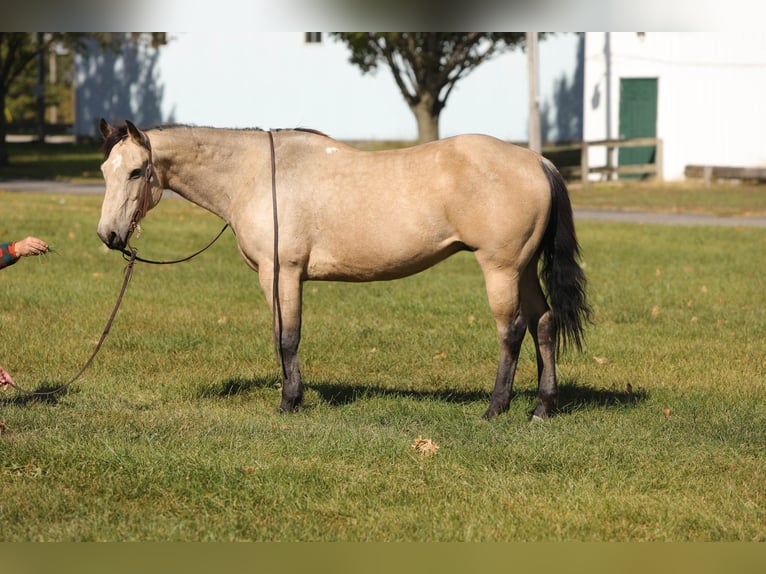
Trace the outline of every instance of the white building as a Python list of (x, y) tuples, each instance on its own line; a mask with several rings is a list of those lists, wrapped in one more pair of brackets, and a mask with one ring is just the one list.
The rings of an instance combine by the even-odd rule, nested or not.
[[(651, 135), (663, 139), (663, 178), (671, 180), (682, 179), (686, 165), (718, 165), (748, 167), (766, 166), (766, 146), (761, 139), (766, 123), (766, 107), (763, 102), (766, 91), (766, 33), (732, 33), (586, 33), (585, 54), (583, 136), (589, 141)], [(590, 165), (605, 165), (606, 148), (593, 148)]]

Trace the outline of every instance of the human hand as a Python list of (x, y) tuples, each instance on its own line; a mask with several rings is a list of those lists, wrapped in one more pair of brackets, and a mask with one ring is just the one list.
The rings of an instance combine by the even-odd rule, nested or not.
[(30, 236), (14, 243), (14, 251), (18, 257), (27, 256), (33, 256), (46, 253), (48, 252), (49, 248), (48, 244), (44, 241), (35, 237)]
[(0, 386), (3, 390), (7, 390), (9, 385), (15, 387), (16, 385), (13, 379), (10, 375), (4, 368), (0, 367)]

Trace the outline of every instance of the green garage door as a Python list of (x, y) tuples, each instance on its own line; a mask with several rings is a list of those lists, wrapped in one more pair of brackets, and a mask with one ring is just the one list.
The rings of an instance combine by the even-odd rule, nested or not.
[[(658, 80), (654, 78), (633, 78), (620, 80), (620, 95), (619, 126), (620, 138), (657, 137), (657, 110)], [(654, 163), (656, 150), (655, 146), (619, 148), (619, 166)], [(621, 178), (638, 178), (642, 175), (625, 175)]]

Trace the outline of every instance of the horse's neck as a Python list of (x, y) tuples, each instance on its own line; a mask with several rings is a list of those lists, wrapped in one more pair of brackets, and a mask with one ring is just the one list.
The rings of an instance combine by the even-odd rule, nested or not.
[[(166, 130), (150, 132), (155, 166), (161, 181), (166, 189), (170, 189), (190, 201), (214, 213), (226, 221), (231, 221), (230, 206), (231, 194), (241, 179), (249, 179), (244, 172), (248, 165), (252, 167), (252, 159), (245, 156), (252, 139), (236, 132), (226, 133), (216, 130), (188, 128), (173, 128)], [(239, 146), (235, 139), (245, 139)]]

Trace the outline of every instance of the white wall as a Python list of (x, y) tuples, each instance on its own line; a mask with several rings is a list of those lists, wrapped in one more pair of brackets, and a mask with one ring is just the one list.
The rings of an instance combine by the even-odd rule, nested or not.
[[(303, 33), (256, 33), (192, 32), (168, 34), (172, 41), (161, 48), (152, 62), (152, 88), (160, 113), (156, 120), (145, 119), (144, 125), (169, 121), (223, 127), (313, 127), (340, 139), (416, 139), (416, 123), (387, 68), (382, 67), (373, 75), (364, 75), (348, 61), (348, 49), (325, 34), (322, 44), (305, 44)], [(442, 137), (460, 133), (479, 132), (517, 141), (526, 141), (528, 109), (526, 55), (519, 50), (490, 60), (458, 83), (449, 98), (441, 117)], [(558, 34), (540, 42), (540, 81), (541, 103), (550, 107), (550, 117), (556, 117), (555, 92), (562, 79), (572, 85), (577, 68), (579, 35)], [(111, 84), (112, 91), (132, 89), (133, 97), (117, 98), (106, 86), (90, 81), (91, 90), (105, 90), (101, 99), (89, 96), (79, 111), (78, 135), (92, 133), (100, 111), (95, 109), (100, 101), (119, 100), (119, 104), (106, 109), (112, 120), (139, 113), (134, 92), (143, 93), (149, 86), (143, 89)], [(80, 83), (85, 85), (87, 76), (96, 74), (95, 67), (120, 67), (119, 61), (100, 58), (97, 63), (93, 60), (79, 62)], [(578, 104), (573, 123), (582, 125), (581, 108)], [(557, 138), (557, 130), (552, 126), (549, 136)]]
[[(766, 125), (766, 107), (763, 102), (766, 91), (766, 33), (647, 33), (641, 37), (635, 32), (587, 33), (585, 43), (584, 136), (587, 141), (619, 137), (619, 83), (621, 78), (658, 77), (658, 105), (657, 134), (664, 142), (664, 177), (671, 180), (682, 179), (685, 165), (696, 164), (742, 166), (766, 166), (766, 147), (762, 142), (761, 132)], [(611, 105), (608, 100), (605, 45), (608, 36), (611, 50)], [(603, 165), (606, 158), (604, 148), (593, 148), (591, 165)]]

